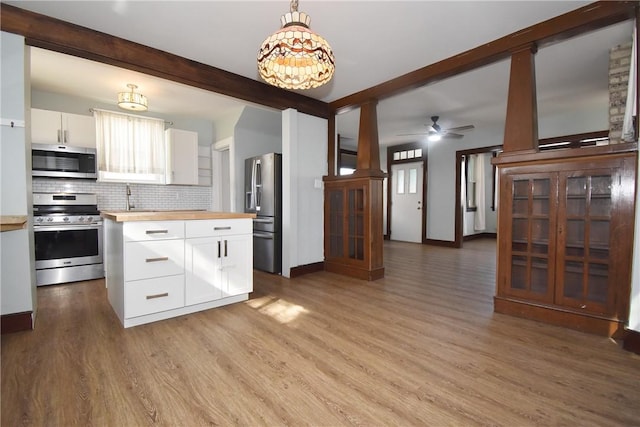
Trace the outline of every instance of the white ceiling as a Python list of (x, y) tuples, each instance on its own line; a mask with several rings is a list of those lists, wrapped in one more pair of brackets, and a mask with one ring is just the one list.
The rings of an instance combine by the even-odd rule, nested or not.
[[(311, 15), (311, 28), (329, 41), (336, 57), (336, 75), (327, 85), (303, 93), (309, 96), (330, 102), (488, 42), (591, 2), (577, 1), (353, 1), (301, 0), (299, 9)], [(279, 17), (289, 9), (288, 1), (3, 1), (10, 4), (120, 37), (258, 80), (256, 55), (262, 40), (279, 27)], [(441, 115), (439, 123), (444, 127), (472, 124), (503, 125), (509, 72), (508, 60), (383, 100), (378, 104), (379, 134), (382, 145), (412, 140), (397, 134), (424, 132), (431, 115)], [(150, 111), (214, 119), (247, 103), (138, 73), (34, 48), (32, 59), (32, 84), (34, 89), (80, 96), (112, 103), (118, 91), (126, 90), (126, 83), (135, 83), (149, 99)], [(606, 107), (608, 54), (610, 48), (631, 39), (632, 25), (630, 21), (551, 46), (542, 48), (536, 56), (540, 116), (560, 114), (568, 109), (579, 111), (593, 105)], [(338, 129), (345, 137), (357, 134), (357, 111), (338, 117)]]

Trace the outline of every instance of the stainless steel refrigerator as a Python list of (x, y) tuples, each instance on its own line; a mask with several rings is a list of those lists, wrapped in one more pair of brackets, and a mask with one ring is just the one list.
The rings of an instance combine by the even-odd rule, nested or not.
[(254, 268), (272, 273), (281, 273), (282, 268), (282, 159), (281, 153), (271, 153), (260, 156), (245, 159), (245, 212), (254, 213), (258, 216), (253, 220), (253, 262)]

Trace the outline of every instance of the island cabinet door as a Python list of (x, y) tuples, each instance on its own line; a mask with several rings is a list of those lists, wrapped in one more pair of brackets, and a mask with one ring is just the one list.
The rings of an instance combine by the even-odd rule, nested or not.
[(223, 252), (222, 242), (219, 238), (211, 237), (205, 238), (196, 238), (186, 239), (185, 262), (185, 272), (186, 276), (185, 281), (185, 305), (191, 305), (210, 301), (220, 299), (222, 295), (221, 274), (221, 259)]
[(223, 297), (232, 296), (253, 292), (252, 256), (253, 250), (253, 240), (252, 235), (236, 235), (221, 237), (221, 277)]

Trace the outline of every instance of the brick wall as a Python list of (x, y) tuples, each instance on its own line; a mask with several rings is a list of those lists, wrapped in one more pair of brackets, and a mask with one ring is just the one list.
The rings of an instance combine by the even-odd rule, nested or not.
[(609, 134), (610, 144), (616, 144), (624, 141), (621, 140), (627, 94), (632, 48), (632, 42), (617, 46), (610, 50), (609, 75)]

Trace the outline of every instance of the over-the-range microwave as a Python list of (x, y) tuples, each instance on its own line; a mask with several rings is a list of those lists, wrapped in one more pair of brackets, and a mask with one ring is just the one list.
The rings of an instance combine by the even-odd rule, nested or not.
[(75, 147), (63, 145), (36, 144), (32, 144), (32, 176), (37, 177), (68, 178), (97, 179), (96, 149), (84, 147)]

